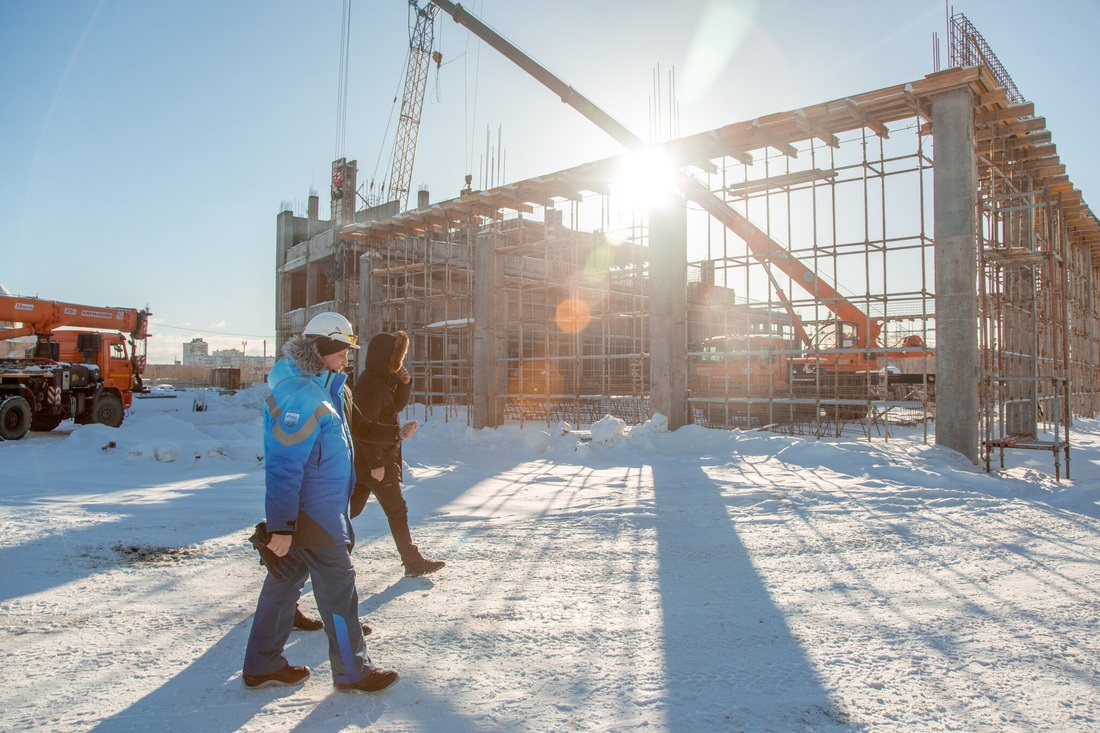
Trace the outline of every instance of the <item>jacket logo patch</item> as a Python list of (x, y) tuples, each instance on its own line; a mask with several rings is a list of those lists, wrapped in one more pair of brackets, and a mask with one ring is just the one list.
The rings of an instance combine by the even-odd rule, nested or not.
[(300, 414), (295, 412), (286, 412), (283, 417), (283, 421), (286, 426), (290, 428), (293, 428), (297, 426), (300, 420)]

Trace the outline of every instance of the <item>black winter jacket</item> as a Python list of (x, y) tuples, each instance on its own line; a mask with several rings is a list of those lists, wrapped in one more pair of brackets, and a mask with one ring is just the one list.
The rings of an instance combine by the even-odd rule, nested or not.
[(401, 368), (408, 349), (409, 339), (404, 331), (376, 334), (368, 344), (364, 372), (357, 378), (353, 391), (355, 413), (352, 422), (352, 430), (355, 443), (355, 466), (356, 480), (369, 486), (376, 483), (370, 475), (371, 470), (380, 467), (386, 468), (383, 483), (396, 483), (402, 480), (402, 466), (401, 443), (387, 444), (373, 442), (368, 430), (356, 429), (361, 422), (366, 429), (372, 421), (399, 427), (399, 414), (407, 405), (412, 389), (412, 382), (404, 385), (395, 373)]

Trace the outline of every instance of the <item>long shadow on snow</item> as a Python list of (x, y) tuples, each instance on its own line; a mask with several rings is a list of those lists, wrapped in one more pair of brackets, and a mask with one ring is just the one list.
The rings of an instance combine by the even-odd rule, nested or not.
[[(246, 541), (252, 524), (264, 516), (262, 471), (243, 471), (239, 463), (226, 464), (226, 475), (244, 474), (225, 481), (205, 467), (191, 476), (177, 472), (161, 480), (144, 478), (138, 482), (129, 474), (124, 478), (127, 498), (158, 487), (171, 487), (171, 495), (156, 503), (144, 499), (130, 503), (99, 503), (103, 487), (84, 483), (76, 471), (44, 467), (41, 473), (26, 479), (28, 490), (16, 500), (0, 500), (9, 506), (35, 506), (50, 492), (64, 491), (70, 504), (90, 511), (122, 516), (110, 521), (118, 526), (117, 533), (104, 545), (105, 529), (101, 523), (83, 530), (65, 527), (53, 534), (20, 544), (0, 548), (0, 567), (9, 568), (0, 581), (0, 602), (43, 591), (127, 563), (112, 547), (134, 545), (192, 547), (225, 533), (225, 519), (239, 518), (241, 525), (241, 552), (251, 561), (255, 559)], [(416, 537), (416, 527), (429, 519), (432, 513), (467, 491), (468, 484), (455, 484), (448, 490), (408, 491), (409, 519)], [(358, 544), (389, 537), (389, 529), (378, 502), (371, 498), (364, 513), (354, 521)], [(475, 481), (498, 474), (514, 466), (505, 453), (497, 463), (489, 453), (478, 464), (449, 455), (444, 459)], [(181, 523), (179, 517), (189, 517), (195, 504), (200, 502), (206, 516), (219, 520)], [(56, 558), (44, 574), (42, 557)], [(84, 493), (90, 496), (88, 504), (70, 498)], [(431, 456), (422, 462), (430, 465), (438, 456)], [(433, 479), (419, 481), (426, 489)], [(394, 548), (394, 563), (399, 562)]]
[[(216, 641), (198, 658), (163, 682), (160, 686), (116, 713), (100, 721), (89, 733), (145, 733), (152, 730), (161, 733), (228, 733), (239, 730), (255, 718), (265, 706), (279, 707), (279, 700), (298, 694), (300, 687), (280, 687), (257, 690), (245, 689), (238, 674), (251, 624), (250, 616)], [(324, 636), (294, 632), (288, 643), (289, 654), (298, 663), (307, 664), (314, 669), (328, 657)], [(380, 709), (360, 710), (359, 722), (368, 724), (379, 717)], [(315, 673), (306, 685), (331, 684), (326, 675)]]
[[(288, 655), (296, 663), (309, 665), (314, 672), (306, 684), (311, 694), (308, 702), (291, 700), (302, 688), (293, 687), (246, 690), (238, 673), (251, 623), (250, 617), (221, 638), (203, 654), (160, 686), (116, 713), (100, 721), (89, 733), (194, 733), (230, 733), (252, 724), (270, 728), (282, 722), (265, 718), (264, 709), (309, 707), (309, 712), (291, 729), (316, 733), (336, 732), (352, 727), (372, 728), (385, 712), (387, 696), (392, 699), (393, 691), (380, 696), (337, 692), (332, 689), (328, 670), (321, 667), (327, 663), (327, 642), (323, 633), (292, 633), (288, 646)], [(457, 733), (476, 733), (473, 724), (452, 715), (447, 721), (447, 730)], [(409, 680), (401, 680), (401, 688), (394, 688), (398, 695), (422, 697), (435, 695), (430, 691), (409, 691)], [(314, 704), (313, 695), (319, 686), (325, 696)]]
[(668, 732), (694, 733), (703, 730), (801, 730), (830, 731), (853, 730), (844, 713), (837, 709), (789, 628), (740, 541), (719, 486), (696, 465), (684, 462), (674, 466), (659, 462), (652, 465), (657, 522), (658, 572), (663, 616), (665, 678), (668, 700)]
[[(227, 524), (236, 517), (242, 521), (240, 534), (242, 555), (254, 562), (256, 557), (246, 541), (253, 522), (263, 515), (262, 477), (257, 492), (255, 476), (246, 474), (226, 481), (214, 476), (197, 476), (185, 487), (172, 488), (171, 496), (159, 502), (143, 500), (130, 503), (68, 502), (92, 513), (115, 515), (107, 522), (117, 527), (113, 533), (100, 522), (81, 530), (61, 526), (58, 531), (27, 542), (0, 548), (0, 567), (7, 568), (0, 583), (0, 602), (40, 592), (125, 565), (130, 561), (124, 551), (130, 547), (194, 548), (211, 539), (226, 534)], [(145, 486), (134, 486), (128, 498), (161, 484), (152, 484)], [(255, 496), (255, 501), (243, 497), (250, 489)], [(202, 516), (219, 518), (203, 522)], [(193, 511), (195, 506), (202, 506), (202, 513)], [(87, 492), (98, 497), (102, 490)], [(41, 558), (52, 558), (48, 564)], [(183, 562), (202, 562), (198, 559)]]

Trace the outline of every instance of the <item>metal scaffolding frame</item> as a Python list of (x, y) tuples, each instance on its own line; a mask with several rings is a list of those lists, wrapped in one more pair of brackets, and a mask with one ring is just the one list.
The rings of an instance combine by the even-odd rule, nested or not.
[[(732, 427), (771, 425), (822, 435), (856, 428), (869, 437), (876, 431), (888, 433), (891, 421), (925, 425), (932, 416), (935, 328), (932, 277), (932, 240), (925, 201), (930, 195), (932, 161), (927, 140), (920, 130), (920, 117), (916, 114), (873, 132), (866, 126), (844, 137), (813, 138), (759, 161), (724, 160), (717, 176), (729, 202), (815, 272), (830, 279), (855, 307), (882, 326), (881, 347), (852, 348), (844, 343), (836, 314), (792, 277), (753, 256), (723, 228), (709, 228), (705, 263), (716, 280), (750, 296), (737, 298), (744, 304), (739, 310), (726, 309), (722, 333), (766, 335), (752, 347), (718, 355), (712, 347), (692, 350), (693, 407), (697, 423)], [(815, 363), (847, 354), (878, 365), (861, 373), (833, 374), (819, 370), (798, 374), (786, 369), (759, 369), (759, 362)], [(805, 345), (793, 336), (790, 320), (781, 315), (787, 303), (818, 337)], [(915, 336), (925, 347), (903, 346)], [(758, 376), (756, 384), (747, 383), (742, 375)]]
[(1064, 221), (1058, 199), (1047, 190), (1032, 190), (1029, 177), (1001, 175), (992, 175), (986, 180), (980, 207), (982, 225), (979, 253), (980, 330), (978, 343), (982, 351), (982, 377), (979, 400), (982, 426), (981, 453), (988, 471), (995, 451), (1003, 469), (1005, 449), (1046, 450), (1053, 454), (1056, 479), (1061, 477), (1063, 462), (1067, 479), (1070, 475), (1070, 429), (1073, 413), (1085, 405), (1075, 405), (1070, 393), (1069, 272), (1068, 247)]
[[(980, 402), (984, 451), (1010, 447), (994, 443), (1014, 433), (996, 415), (1024, 402), (1004, 385), (1013, 369), (1007, 341), (1021, 289), (1020, 268), (1004, 255), (1026, 245), (1039, 254), (1026, 268), (1047, 304), (1037, 311), (1036, 339), (1063, 347), (1059, 360), (1048, 360), (1051, 387), (1037, 391), (1037, 416), (1066, 426), (1074, 415), (1095, 416), (1100, 406), (1100, 224), (1066, 176), (1045, 125), (1028, 102), (1013, 103), (984, 66), (938, 72), (917, 81), (730, 125), (654, 146), (676, 165), (689, 169), (750, 227), (735, 233), (700, 208), (688, 204), (686, 305), (688, 403), (696, 423), (715, 426), (762, 427), (826, 436), (853, 430), (869, 439), (885, 436), (900, 422), (926, 425), (934, 415), (936, 325), (932, 220), (931, 101), (942, 92), (966, 88), (972, 95), (983, 235), (974, 250), (980, 264), (982, 348), (990, 360)], [(625, 199), (617, 178), (623, 155), (386, 216), (360, 217), (317, 235), (320, 224), (280, 214), (280, 292), (294, 293), (294, 281), (306, 282), (306, 298), (282, 296), (299, 310), (279, 313), (281, 330), (322, 306), (344, 302), (367, 333), (404, 329), (412, 339), (409, 363), (418, 382), (414, 398), (424, 410), (458, 417), (462, 405), (491, 404), (489, 425), (503, 419), (584, 425), (612, 413), (634, 424), (650, 417), (650, 233), (646, 210)], [(873, 343), (852, 347), (837, 312), (875, 324)], [(318, 275), (331, 266), (345, 278), (334, 301), (316, 302)], [(834, 284), (849, 308), (814, 293), (817, 279)], [(811, 366), (847, 364), (847, 379)], [(488, 301), (492, 310), (483, 324), (473, 317)], [(479, 267), (492, 271), (491, 283), (479, 282)], [(1031, 212), (1025, 223), (1014, 212), (1026, 204)], [(497, 373), (488, 388), (482, 380), (489, 367)]]

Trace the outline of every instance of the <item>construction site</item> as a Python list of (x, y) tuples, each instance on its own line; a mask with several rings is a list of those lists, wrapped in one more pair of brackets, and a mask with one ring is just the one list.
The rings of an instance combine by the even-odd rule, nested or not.
[(671, 430), (692, 423), (719, 429), (762, 429), (821, 436), (852, 434), (887, 440), (894, 425), (924, 426), (925, 435), (989, 469), (1009, 450), (1046, 450), (1058, 476), (1069, 476), (1072, 420), (1100, 414), (1100, 223), (1068, 176), (1040, 110), (1022, 97), (996, 56), (963, 14), (950, 17), (947, 68), (905, 83), (743, 121), (649, 146), (527, 57), (521, 67), (626, 146), (625, 154), (433, 202), (423, 189), (410, 203), (411, 167), (435, 16), (441, 8), (500, 52), (504, 41), (451, 2), (419, 7), (388, 194), (382, 203), (366, 201), (355, 159), (333, 161), (328, 219), (321, 219), (321, 196), (311, 195), (305, 217), (286, 210), (277, 217), (276, 304), (279, 347), (320, 311), (342, 312), (363, 335), (404, 329), (410, 336), (409, 367), (419, 408), (485, 428), (511, 421), (587, 425), (611, 414), (633, 425), (663, 414)]

